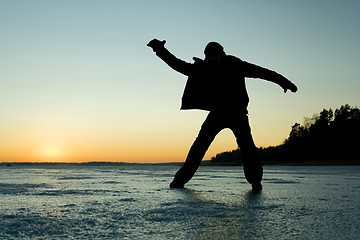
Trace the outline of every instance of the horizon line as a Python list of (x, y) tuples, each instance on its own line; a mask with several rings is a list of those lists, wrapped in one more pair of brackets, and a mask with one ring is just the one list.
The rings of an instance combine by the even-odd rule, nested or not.
[[(183, 162), (166, 162), (154, 163), (148, 162), (150, 163), (143, 162), (145, 163), (131, 162), (123, 162), (105, 161), (97, 161), (79, 162), (20, 162), (2, 161), (4, 162), (0, 162), (0, 164), (124, 164), (143, 165), (148, 164), (146, 165), (165, 164), (179, 164)], [(206, 161), (211, 161), (209, 160), (203, 160)]]

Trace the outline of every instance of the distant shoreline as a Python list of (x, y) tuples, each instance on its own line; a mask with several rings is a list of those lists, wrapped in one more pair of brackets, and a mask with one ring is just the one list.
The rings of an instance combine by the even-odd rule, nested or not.
[[(154, 163), (138, 163), (116, 162), (87, 162), (77, 163), (55, 162), (1, 162), (0, 167), (30, 166), (43, 166), (47, 165), (56, 166), (92, 166), (96, 167), (107, 166), (133, 166), (140, 165), (144, 166), (148, 165), (167, 166), (180, 166), (184, 163), (182, 162)], [(331, 160), (327, 161), (321, 160), (310, 160), (308, 161), (299, 161), (295, 162), (287, 161), (266, 161), (262, 162), (263, 165), (268, 166), (272, 166), (276, 165), (281, 166), (339, 166), (360, 165), (360, 160)], [(242, 162), (214, 162), (210, 160), (204, 160), (201, 165), (206, 167), (217, 166), (242, 166)]]
[(117, 162), (82, 162), (78, 163), (74, 162), (67, 163), (69, 162), (0, 162), (0, 166), (7, 166), (9, 167), (15, 165), (24, 165), (22, 166), (29, 165), (75, 165), (82, 166), (80, 165), (93, 166), (102, 166), (121, 165), (173, 165), (182, 164), (182, 162), (178, 162), (158, 163), (137, 163)]

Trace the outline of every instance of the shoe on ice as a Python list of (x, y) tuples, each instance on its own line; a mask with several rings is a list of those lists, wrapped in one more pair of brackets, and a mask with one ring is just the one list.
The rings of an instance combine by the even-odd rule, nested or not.
[(184, 184), (173, 181), (170, 183), (170, 188), (184, 188)]
[(259, 181), (258, 183), (252, 183), (252, 190), (255, 191), (261, 191), (262, 189), (262, 185)]

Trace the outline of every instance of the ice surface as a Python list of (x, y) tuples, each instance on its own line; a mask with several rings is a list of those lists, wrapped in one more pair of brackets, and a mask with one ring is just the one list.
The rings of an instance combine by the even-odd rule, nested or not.
[(70, 165), (72, 166), (36, 165), (7, 167), (2, 165), (0, 171), (0, 238), (11, 239), (28, 238), (75, 239), (360, 239), (360, 166), (304, 167), (264, 166), (263, 192), (256, 194), (251, 192), (250, 187), (244, 179), (241, 167), (201, 167), (195, 176), (187, 185), (185, 189), (169, 189), (168, 185), (179, 166), (142, 165), (94, 166)]

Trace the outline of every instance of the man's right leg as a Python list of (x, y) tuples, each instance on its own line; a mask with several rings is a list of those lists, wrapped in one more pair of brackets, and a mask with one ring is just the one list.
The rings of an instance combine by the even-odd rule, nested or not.
[(215, 137), (222, 129), (219, 125), (219, 121), (217, 120), (215, 115), (210, 112), (202, 126), (200, 131), (189, 152), (185, 162), (175, 175), (174, 180), (170, 183), (170, 187), (177, 188), (181, 188), (192, 178), (199, 166), (207, 150)]

